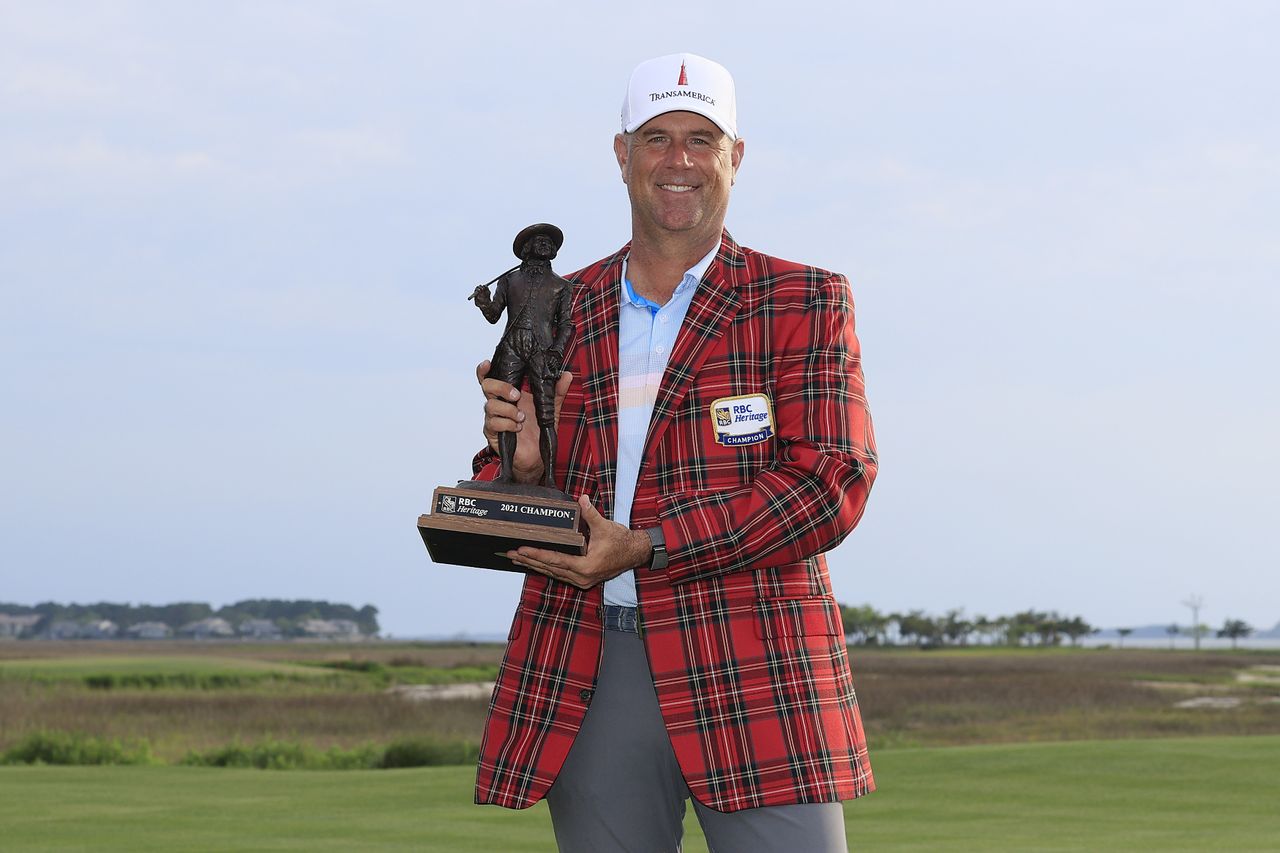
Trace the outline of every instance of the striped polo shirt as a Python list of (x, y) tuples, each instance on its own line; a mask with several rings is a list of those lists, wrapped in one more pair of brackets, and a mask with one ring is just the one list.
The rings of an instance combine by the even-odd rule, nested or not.
[[(661, 306), (635, 293), (629, 279), (627, 262), (624, 261), (619, 323), (619, 396), (616, 486), (613, 520), (628, 527), (646, 437), (662, 378), (678, 333), (699, 282), (709, 267), (718, 249), (718, 245), (685, 273), (668, 303)], [(604, 589), (605, 603), (633, 607), (637, 604), (634, 571), (628, 571), (606, 582)]]

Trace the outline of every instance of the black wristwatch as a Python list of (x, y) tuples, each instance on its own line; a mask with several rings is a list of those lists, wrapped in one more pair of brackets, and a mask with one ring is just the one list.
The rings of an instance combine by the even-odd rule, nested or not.
[(645, 529), (650, 540), (652, 548), (652, 556), (648, 567), (650, 571), (665, 570), (668, 566), (668, 556), (663, 533), (661, 526)]

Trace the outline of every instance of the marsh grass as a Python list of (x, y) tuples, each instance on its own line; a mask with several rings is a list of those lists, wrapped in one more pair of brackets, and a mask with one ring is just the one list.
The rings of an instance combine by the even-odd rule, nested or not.
[[(850, 651), (862, 712), (872, 747), (920, 746), (1190, 735), (1280, 734), (1280, 704), (1266, 700), (1280, 697), (1280, 686), (1237, 682), (1236, 674), (1251, 667), (1280, 660), (1280, 653), (1168, 652), (1159, 650), (1011, 649), (973, 648), (942, 653), (901, 650), (871, 650), (854, 647)], [(1206, 694), (1243, 696), (1251, 700), (1241, 707), (1227, 711), (1174, 708), (1177, 699)], [(1159, 685), (1180, 685), (1176, 694)]]
[(147, 742), (125, 742), (118, 739), (89, 736), (76, 732), (41, 731), (31, 734), (0, 754), (0, 764), (38, 764), (83, 766), (106, 765), (143, 765), (156, 763)]
[(422, 685), (453, 684), (495, 680), (498, 670), (497, 664), (485, 665), (427, 666), (398, 659), (385, 663), (365, 658), (357, 658), (312, 662), (310, 666), (342, 672), (357, 672), (366, 676), (370, 682), (384, 687), (394, 685)]
[(427, 736), (448, 740), (479, 740), (486, 704), (485, 700), (446, 700), (416, 703), (395, 695), (374, 691), (290, 692), (251, 690), (195, 691), (188, 690), (96, 691), (70, 686), (0, 684), (0, 750), (36, 731), (66, 731), (106, 738), (134, 738), (147, 740), (158, 758), (174, 762), (192, 750), (207, 750), (235, 742), (252, 743), (267, 739), (298, 742), (322, 749), (334, 747), (351, 748), (369, 742), (385, 743), (394, 739)]
[[(0, 752), (38, 732), (62, 732), (148, 744), (156, 760), (174, 764), (193, 752), (203, 753), (240, 744), (287, 743), (318, 751), (358, 749), (420, 738), (432, 743), (478, 744), (487, 703), (484, 699), (416, 701), (386, 691), (389, 685), (492, 680), (502, 653), (501, 646), (397, 644), (45, 643), (21, 642), (0, 644)], [(1251, 667), (1280, 664), (1280, 652), (969, 648), (939, 652), (853, 647), (849, 651), (871, 749), (948, 745), (1195, 735), (1280, 734), (1280, 684), (1237, 681), (1237, 674)], [(188, 675), (205, 679), (203, 688), (172, 682), (146, 687), (89, 688), (84, 677), (103, 673)], [(1231, 710), (1177, 709), (1176, 700), (1209, 694), (1241, 696), (1245, 704)], [(219, 673), (263, 676), (263, 680), (208, 686)]]
[(335, 746), (323, 751), (301, 743), (269, 740), (249, 745), (235, 743), (205, 751), (188, 753), (179, 763), (186, 766), (229, 767), (266, 769), (347, 770), (388, 769), (465, 764), (474, 762), (478, 756), (478, 743), (471, 741), (443, 741), (423, 736), (396, 740), (384, 746), (366, 744), (348, 749)]

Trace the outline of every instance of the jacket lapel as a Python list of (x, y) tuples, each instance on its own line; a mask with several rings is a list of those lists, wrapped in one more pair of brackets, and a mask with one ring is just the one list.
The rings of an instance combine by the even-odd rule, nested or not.
[(581, 378), (584, 400), (585, 426), (593, 445), (596, 468), (595, 475), (598, 491), (592, 498), (597, 508), (608, 518), (613, 514), (618, 427), (619, 306), (622, 263), (629, 245), (607, 260), (594, 280), (584, 281), (576, 314), (580, 324), (576, 332), (576, 346), (583, 350), (578, 363), (584, 366), (586, 372)]
[[(726, 230), (717, 254), (697, 288), (678, 335), (661, 384), (650, 425), (642, 459), (649, 460), (655, 447), (681, 404), (708, 355), (712, 343), (722, 337), (740, 307), (737, 286), (739, 273), (746, 266), (740, 249)], [(616, 319), (614, 343), (616, 348)]]

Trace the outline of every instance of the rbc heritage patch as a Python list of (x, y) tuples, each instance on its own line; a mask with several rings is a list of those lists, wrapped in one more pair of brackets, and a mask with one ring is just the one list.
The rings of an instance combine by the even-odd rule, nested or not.
[(711, 405), (710, 410), (716, 442), (726, 446), (740, 446), (754, 444), (765, 441), (774, 435), (774, 422), (769, 398), (764, 393), (716, 399)]

